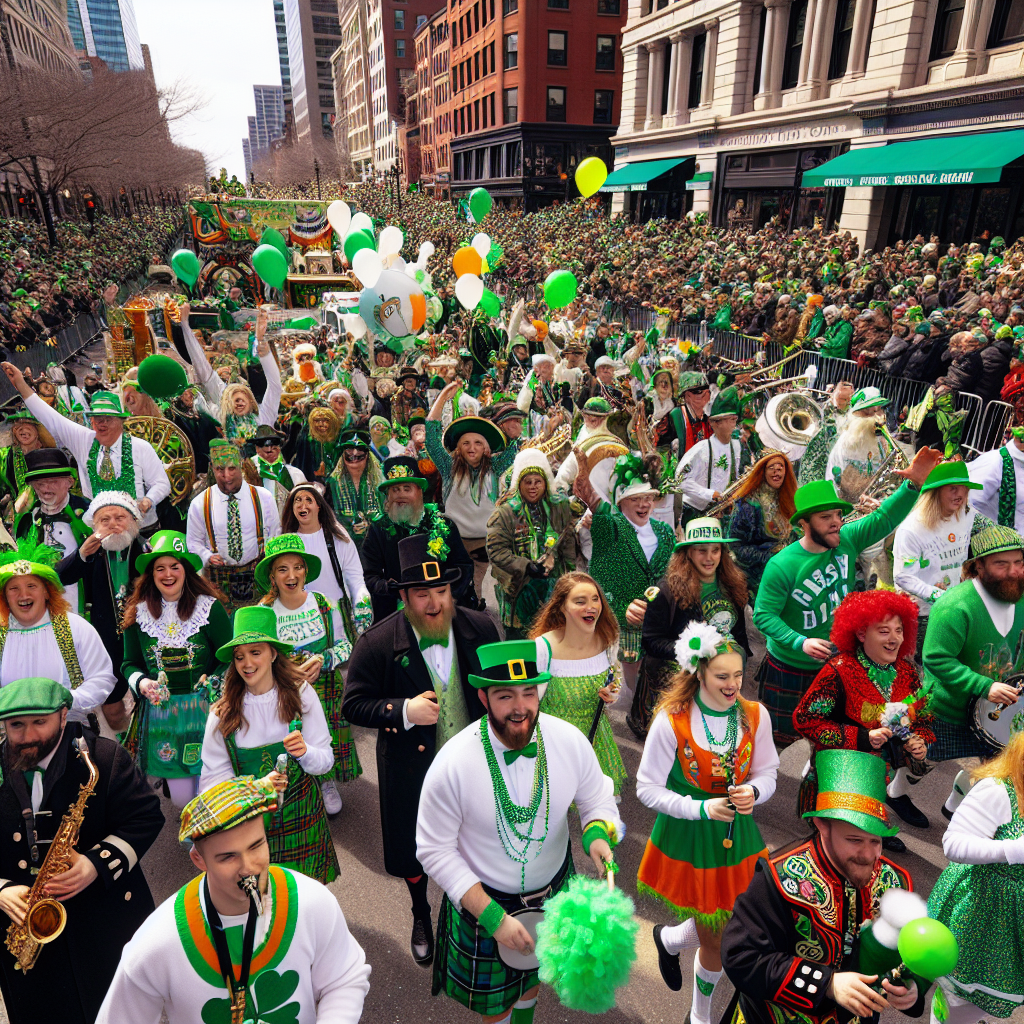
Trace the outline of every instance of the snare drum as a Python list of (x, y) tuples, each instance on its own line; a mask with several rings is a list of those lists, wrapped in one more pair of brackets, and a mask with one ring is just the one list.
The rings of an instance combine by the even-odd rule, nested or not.
[(498, 957), (505, 966), (520, 971), (531, 971), (539, 968), (539, 961), (536, 955), (537, 926), (544, 916), (543, 909), (526, 908), (512, 912), (509, 916), (515, 917), (526, 929), (532, 938), (534, 949), (533, 953), (525, 955), (516, 950), (508, 948), (500, 943), (496, 943), (497, 947)]
[[(977, 737), (999, 749), (1004, 748), (1014, 732), (1024, 729), (1024, 693), (1022, 693), (1014, 704), (1007, 706), (994, 703), (983, 697), (976, 698), (971, 709), (970, 722), (972, 730)], [(1002, 681), (1008, 685), (1021, 687), (1024, 682), (1024, 676), (1018, 672)]]

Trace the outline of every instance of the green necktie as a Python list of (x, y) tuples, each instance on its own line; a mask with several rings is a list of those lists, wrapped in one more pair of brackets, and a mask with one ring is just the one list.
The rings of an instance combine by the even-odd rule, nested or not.
[(432, 646), (441, 646), (447, 648), (449, 643), (449, 637), (444, 637), (446, 638), (438, 640), (425, 638), (419, 638), (419, 650), (424, 651)]
[(239, 505), (235, 494), (228, 495), (227, 512), (228, 556), (236, 563), (240, 562), (243, 554), (243, 539)]
[(106, 482), (113, 480), (115, 475), (114, 468), (111, 456), (111, 451), (109, 447), (103, 447), (103, 453), (99, 469), (99, 477)]
[(521, 756), (532, 758), (537, 757), (537, 744), (535, 741), (526, 745), (524, 748), (516, 750), (508, 750), (504, 751), (504, 757), (506, 765), (511, 765)]

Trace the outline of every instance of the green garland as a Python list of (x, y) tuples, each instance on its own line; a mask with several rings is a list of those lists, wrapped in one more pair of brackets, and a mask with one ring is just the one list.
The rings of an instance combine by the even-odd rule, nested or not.
[(132, 448), (132, 436), (125, 431), (121, 436), (121, 473), (107, 482), (100, 477), (96, 466), (101, 446), (95, 437), (90, 448), (87, 467), (93, 495), (106, 491), (120, 491), (135, 496), (136, 488)]
[[(450, 525), (435, 504), (425, 504), (423, 517), (417, 526), (408, 533), (423, 532), (428, 533), (427, 551), (439, 561), (445, 561), (450, 551), (446, 539), (450, 533)], [(406, 524), (395, 524), (385, 512), (382, 512), (371, 521), (384, 531), (389, 537), (394, 538), (410, 535), (404, 532)], [(400, 525), (403, 527), (403, 531), (398, 530)]]

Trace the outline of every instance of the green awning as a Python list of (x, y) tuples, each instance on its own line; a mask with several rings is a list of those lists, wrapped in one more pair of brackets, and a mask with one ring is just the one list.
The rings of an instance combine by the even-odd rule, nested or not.
[(939, 137), (902, 142), (880, 147), (862, 147), (850, 151), (802, 174), (802, 187), (835, 187), (965, 184), (999, 182), (1004, 165), (1024, 156), (1024, 129), (1010, 131)]
[(693, 157), (640, 161), (624, 165), (610, 173), (599, 191), (608, 193), (642, 191), (647, 191), (649, 184), (655, 179), (673, 170), (686, 161), (695, 161)]
[(713, 172), (701, 172), (695, 174), (686, 184), (686, 189), (690, 191), (710, 189), (713, 178)]

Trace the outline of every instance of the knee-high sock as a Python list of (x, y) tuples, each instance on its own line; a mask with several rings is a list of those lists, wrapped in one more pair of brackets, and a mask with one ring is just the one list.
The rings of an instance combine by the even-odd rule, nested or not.
[(718, 981), (722, 975), (723, 971), (712, 972), (703, 967), (700, 961), (700, 949), (695, 952), (694, 963), (694, 976), (691, 1013), (692, 1024), (710, 1024), (713, 994)]
[(950, 793), (945, 802), (945, 806), (948, 811), (954, 812), (962, 801), (971, 788), (970, 773), (965, 770), (961, 770), (954, 779), (953, 786)]
[(892, 780), (887, 787), (887, 795), (891, 797), (895, 798), (909, 794), (910, 790), (909, 773), (908, 769), (904, 766), (899, 768), (894, 775)]
[(690, 918), (680, 924), (675, 926), (663, 928), (660, 934), (661, 941), (669, 953), (677, 954), (688, 949), (696, 949), (699, 945), (699, 940), (694, 919)]
[(428, 877), (424, 874), (414, 879), (406, 878), (405, 880), (412, 899), (412, 911), (414, 918), (429, 920), (431, 912), (430, 904), (427, 899), (427, 891)]
[(514, 1004), (512, 1011), (511, 1024), (533, 1024), (534, 1014), (537, 1001), (537, 997), (526, 1000), (520, 1000)]

